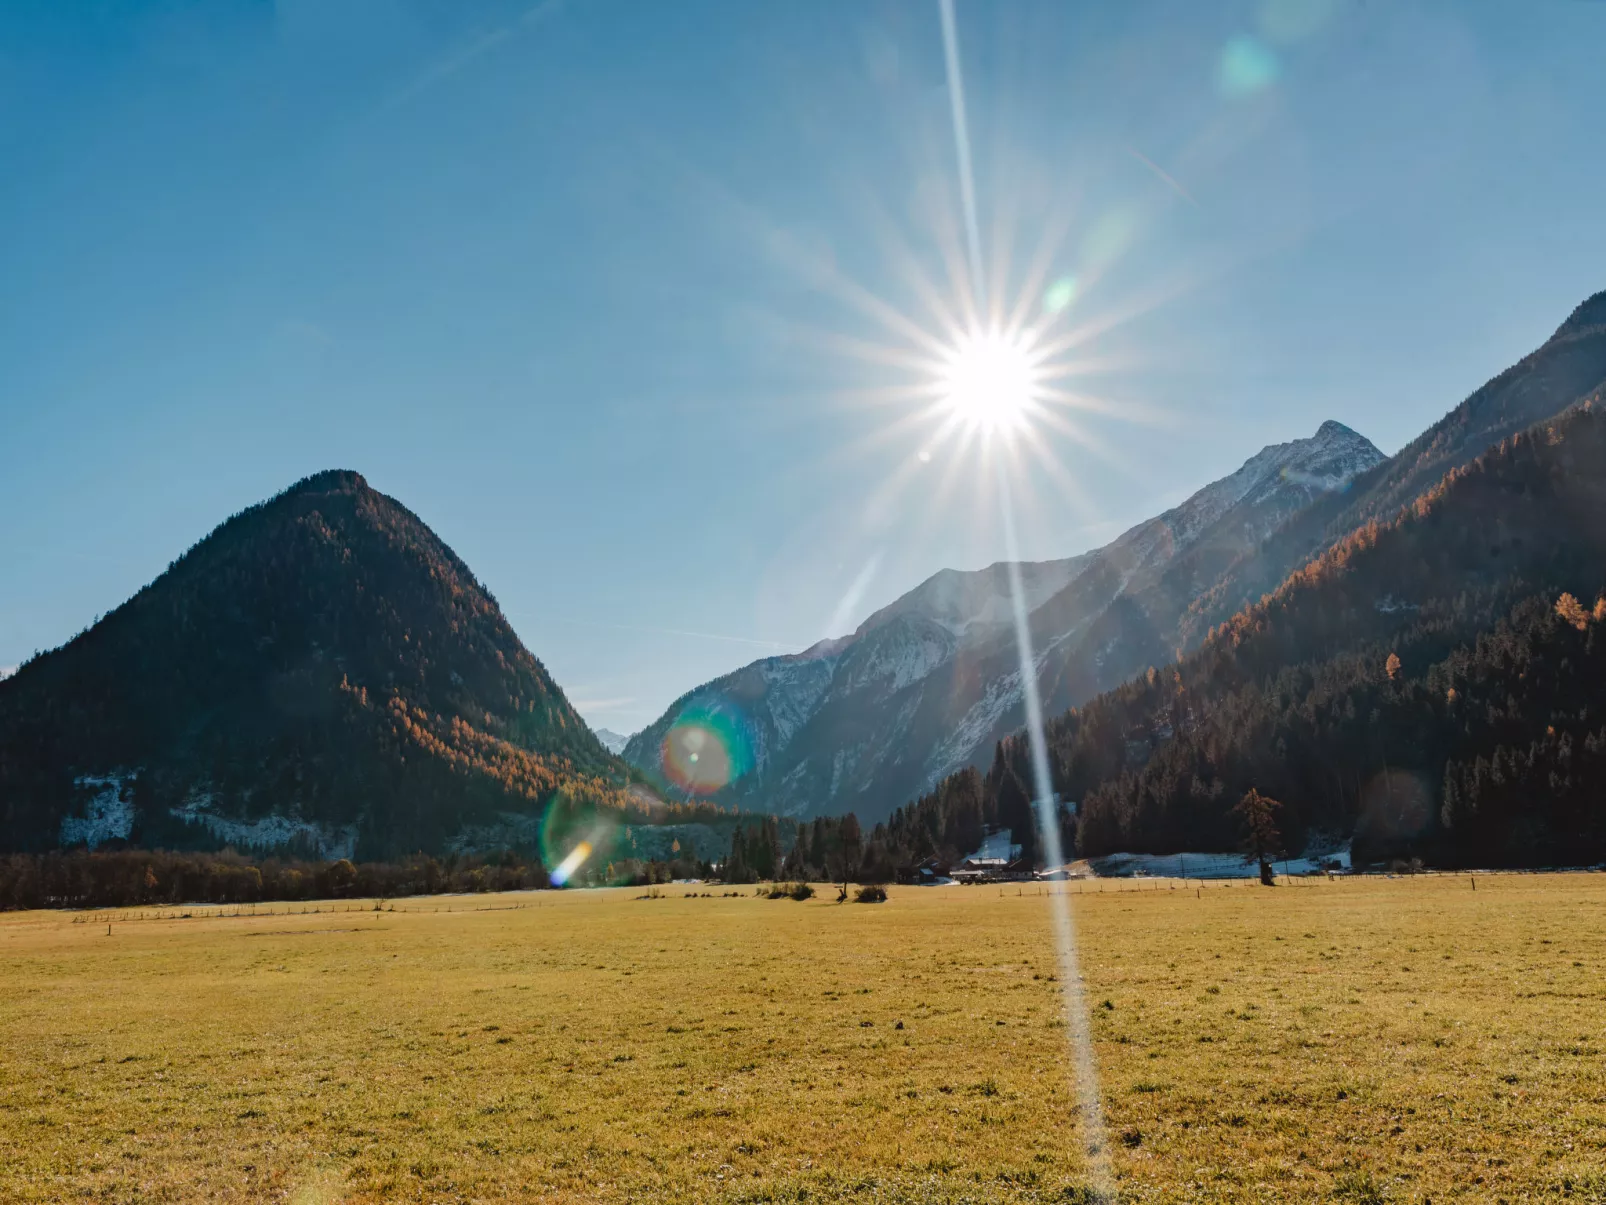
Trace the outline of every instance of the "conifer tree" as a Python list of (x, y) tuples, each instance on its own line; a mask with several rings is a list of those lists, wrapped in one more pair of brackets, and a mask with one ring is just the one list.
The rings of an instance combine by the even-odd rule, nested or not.
[(1282, 839), (1277, 826), (1276, 813), (1282, 805), (1251, 787), (1232, 811), (1239, 816), (1243, 829), (1243, 849), (1250, 859), (1258, 863), (1261, 884), (1269, 886), (1276, 885), (1270, 860), (1281, 851)]

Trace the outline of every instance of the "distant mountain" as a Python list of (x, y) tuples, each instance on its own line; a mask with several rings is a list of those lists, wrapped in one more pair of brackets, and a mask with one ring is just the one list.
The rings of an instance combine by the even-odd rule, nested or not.
[(608, 752), (616, 755), (622, 753), (630, 738), (606, 728), (597, 728), (592, 731), (597, 739)]
[[(723, 795), (735, 803), (798, 817), (848, 811), (876, 820), (958, 766), (988, 763), (995, 740), (1019, 724), (1020, 690), (1006, 564), (974, 572), (943, 571), (866, 620), (855, 633), (795, 655), (762, 660), (688, 693), (626, 746), (625, 757), (650, 772), (662, 772), (665, 743), (682, 715), (721, 715), (746, 741), (745, 773)], [(1192, 553), (1204, 564), (1231, 563), (1314, 499), (1339, 490), (1384, 458), (1371, 443), (1338, 422), (1327, 422), (1311, 438), (1265, 448), (1233, 474), (1200, 490), (1179, 506), (1132, 529), (1108, 546), (1079, 557), (1021, 566), (1040, 668), (1052, 696), (1080, 692), (1082, 698), (1123, 679), (1131, 667), (1169, 658), (1162, 626), (1175, 627), (1193, 596), (1179, 597), (1159, 624), (1132, 622), (1143, 610), (1133, 600), (1156, 592), (1168, 568)]]
[(0, 684), (0, 850), (38, 850), (82, 842), (178, 847), (296, 848), (329, 856), (388, 857), (419, 850), (534, 844), (541, 816), (554, 799), (571, 808), (624, 807), (628, 770), (598, 742), (465, 564), (412, 513), (350, 471), (320, 472), (220, 525), (138, 594), (63, 647), (34, 658)]

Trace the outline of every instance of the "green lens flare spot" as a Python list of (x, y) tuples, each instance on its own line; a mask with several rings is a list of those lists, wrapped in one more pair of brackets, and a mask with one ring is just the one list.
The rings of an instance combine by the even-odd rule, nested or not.
[(1046, 289), (1042, 299), (1042, 306), (1045, 313), (1052, 315), (1059, 314), (1072, 304), (1077, 294), (1077, 283), (1074, 276), (1065, 276), (1056, 280)]

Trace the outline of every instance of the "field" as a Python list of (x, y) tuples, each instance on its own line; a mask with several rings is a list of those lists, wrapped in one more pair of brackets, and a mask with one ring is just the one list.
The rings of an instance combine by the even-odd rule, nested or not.
[[(137, 1202), (800, 1201), (1085, 1201), (1047, 901), (1029, 888), (895, 889), (883, 906), (722, 897), (686, 899), (678, 886), (651, 900), (631, 890), (461, 897), (291, 915), (155, 917), (0, 914), (0, 1200)], [(1606, 874), (1322, 880), (1277, 888), (1110, 884), (1074, 899), (1119, 1197), (1133, 1201), (1606, 1201)]]

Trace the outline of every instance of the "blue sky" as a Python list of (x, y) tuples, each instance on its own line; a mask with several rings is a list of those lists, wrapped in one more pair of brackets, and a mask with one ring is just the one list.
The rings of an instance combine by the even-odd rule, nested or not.
[[(984, 476), (946, 450), (918, 463), (922, 432), (878, 392), (909, 373), (851, 350), (900, 343), (874, 304), (931, 326), (917, 281), (947, 289), (944, 260), (959, 203), (936, 2), (335, 1), (81, 4), (0, 2), (0, 667), (59, 643), (120, 602), (227, 515), (323, 467), (353, 467), (420, 514), (489, 584), (522, 637), (593, 722), (630, 732), (692, 685), (758, 656), (840, 633), (941, 566), (980, 567), (1003, 554)], [(1042, 444), (1061, 471), (1024, 474), (1023, 553), (1036, 558), (1078, 553), (1230, 470), (1265, 443), (1303, 436), (1335, 417), (1392, 451), (1547, 334), (1606, 278), (1606, 159), (1599, 154), (1606, 5), (1585, 0), (1297, 0), (1099, 4), (957, 1), (982, 228), (991, 266), (1051, 246), (1050, 277), (1077, 281), (1065, 321), (1082, 332), (1079, 385), (1103, 404)]]

